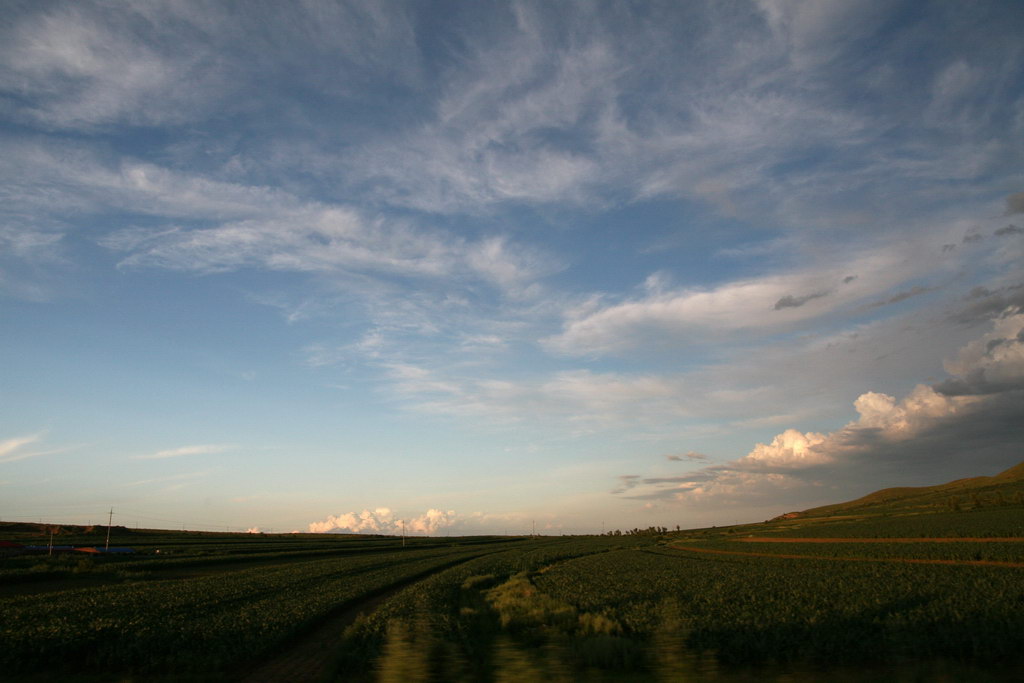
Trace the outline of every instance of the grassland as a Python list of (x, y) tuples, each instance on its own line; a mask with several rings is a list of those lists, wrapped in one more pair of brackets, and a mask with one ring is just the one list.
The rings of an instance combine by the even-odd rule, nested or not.
[[(774, 680), (1015, 680), (1024, 664), (1024, 506), (1015, 501), (1020, 477), (1008, 476), (871, 497), (761, 523), (719, 528), (590, 537), (414, 539), (328, 535), (258, 535), (116, 530), (111, 544), (133, 546), (138, 553), (125, 557), (25, 556), (0, 559), (0, 671), (4, 680), (140, 681), (153, 680), (517, 681)], [(0, 537), (45, 543), (42, 527), (0, 525)], [(60, 544), (96, 544), (98, 531), (65, 527)], [(948, 502), (953, 490), (961, 491), (957, 506)]]

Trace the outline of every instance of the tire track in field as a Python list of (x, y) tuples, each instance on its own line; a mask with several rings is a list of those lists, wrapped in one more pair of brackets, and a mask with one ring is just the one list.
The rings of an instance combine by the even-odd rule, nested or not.
[(1024, 563), (982, 560), (954, 560), (911, 558), (876, 558), (854, 557), (841, 557), (789, 554), (763, 553), (701, 548), (691, 546), (669, 545), (673, 549), (697, 553), (769, 558), (838, 561), (900, 563), (965, 566), (994, 566), (1014, 568), (1024, 568)]
[(255, 667), (240, 677), (241, 683), (319, 683), (333, 673), (333, 665), (336, 660), (344, 631), (361, 615), (371, 613), (385, 600), (405, 588), (430, 576), (491, 553), (483, 553), (438, 566), (383, 588), (370, 595), (338, 608), (291, 646)]

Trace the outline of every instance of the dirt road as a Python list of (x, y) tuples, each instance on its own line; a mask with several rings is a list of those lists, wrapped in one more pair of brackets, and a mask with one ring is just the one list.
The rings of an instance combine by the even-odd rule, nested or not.
[(252, 670), (240, 677), (241, 683), (320, 683), (330, 675), (339, 652), (343, 633), (348, 626), (355, 622), (359, 615), (372, 613), (383, 601), (407, 587), (432, 575), (490, 553), (483, 553), (442, 565), (402, 581), (366, 598), (340, 608), (285, 650), (255, 666)]

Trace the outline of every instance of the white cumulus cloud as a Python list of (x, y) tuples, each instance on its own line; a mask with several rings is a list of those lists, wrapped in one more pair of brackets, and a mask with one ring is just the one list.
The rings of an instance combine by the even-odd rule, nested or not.
[(825, 442), (826, 436), (813, 432), (803, 433), (794, 429), (788, 429), (775, 437), (770, 444), (757, 444), (751, 452), (739, 462), (762, 464), (777, 466), (790, 466), (799, 467), (827, 461), (828, 455), (814, 448)]
[(365, 509), (361, 512), (350, 512), (337, 515), (330, 515), (322, 521), (310, 523), (308, 528), (311, 533), (341, 532), (397, 535), (403, 533), (403, 523), (405, 534), (433, 535), (441, 529), (453, 526), (458, 520), (458, 516), (454, 510), (445, 511), (432, 508), (417, 516), (409, 518), (398, 518), (392, 509), (385, 507), (380, 507), (373, 510)]

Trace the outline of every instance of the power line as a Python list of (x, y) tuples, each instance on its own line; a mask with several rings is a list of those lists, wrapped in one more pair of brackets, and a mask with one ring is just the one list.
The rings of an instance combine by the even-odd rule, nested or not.
[[(194, 521), (150, 516), (134, 510), (121, 508), (120, 516), (135, 521), (138, 529), (138, 519), (153, 522), (162, 522), (170, 526), (166, 528), (178, 528), (199, 531), (218, 530), (226, 530), (230, 533), (233, 528), (237, 534), (246, 531), (254, 526), (247, 527), (239, 525), (229, 524), (223, 521)], [(63, 513), (54, 511), (43, 514), (0, 515), (5, 521), (18, 521), (31, 520), (39, 524), (93, 526), (91, 519), (86, 524), (82, 519), (89, 519), (90, 512), (74, 513)], [(108, 537), (112, 526), (112, 519), (113, 507), (108, 512)], [(255, 527), (273, 532), (273, 527), (268, 527), (264, 525), (254, 525)], [(71, 507), (56, 505), (56, 509)], [(58, 522), (51, 521), (56, 518), (63, 520)]]
[(108, 526), (107, 533), (106, 537), (105, 550), (109, 550), (109, 545), (110, 537), (112, 522), (113, 508), (111, 507), (108, 519)]

